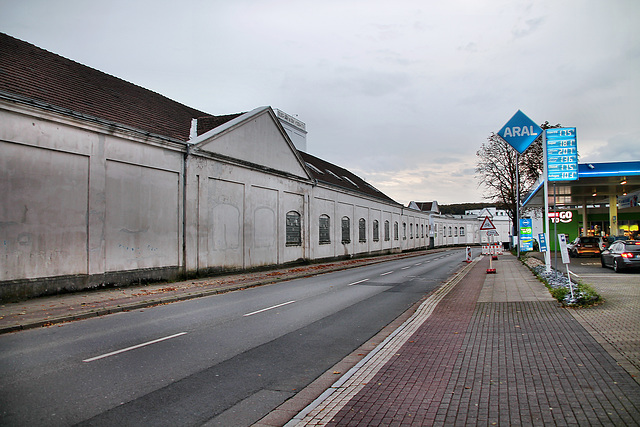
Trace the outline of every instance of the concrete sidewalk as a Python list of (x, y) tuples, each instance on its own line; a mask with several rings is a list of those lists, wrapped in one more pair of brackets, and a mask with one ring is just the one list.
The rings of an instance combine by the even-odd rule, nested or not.
[[(542, 284), (512, 255), (504, 255), (494, 264), (498, 274), (487, 275), (488, 258), (476, 261), (430, 297), (413, 316), (331, 387), (290, 421), (286, 426), (373, 426), (494, 425), (640, 425), (640, 385), (632, 375), (636, 375), (633, 364), (622, 367), (624, 357), (611, 346), (606, 350), (596, 339), (601, 332), (594, 329), (593, 323), (584, 327), (569, 310), (559, 307)], [(607, 329), (638, 314), (615, 309), (606, 317)], [(278, 425), (278, 410), (255, 425)]]

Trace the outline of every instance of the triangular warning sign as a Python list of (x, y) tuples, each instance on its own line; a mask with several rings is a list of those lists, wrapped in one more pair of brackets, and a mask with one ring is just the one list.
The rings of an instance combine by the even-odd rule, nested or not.
[(487, 216), (486, 216), (483, 221), (482, 226), (481, 224), (480, 230), (495, 230), (496, 228), (489, 217)]

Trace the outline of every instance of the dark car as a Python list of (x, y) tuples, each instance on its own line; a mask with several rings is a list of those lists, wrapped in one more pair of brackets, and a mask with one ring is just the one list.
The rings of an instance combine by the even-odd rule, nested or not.
[(617, 272), (628, 269), (640, 268), (640, 240), (620, 240), (612, 243), (610, 247), (605, 250), (601, 253), (601, 261), (602, 267), (612, 267)]
[(612, 245), (615, 241), (622, 240), (629, 240), (628, 236), (623, 235), (619, 235), (621, 236), (607, 236), (604, 240), (604, 249)]
[(595, 256), (599, 255), (601, 251), (600, 249), (601, 241), (601, 237), (585, 236), (578, 236), (574, 241), (567, 245), (569, 255), (576, 258), (582, 255), (586, 255)]

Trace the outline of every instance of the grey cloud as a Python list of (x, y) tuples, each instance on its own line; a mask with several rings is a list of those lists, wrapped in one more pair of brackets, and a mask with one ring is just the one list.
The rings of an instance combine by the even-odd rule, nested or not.
[(590, 155), (588, 159), (580, 159), (586, 161), (604, 162), (615, 161), (628, 161), (640, 159), (640, 131), (634, 133), (622, 134), (617, 135), (608, 140), (606, 144), (598, 149), (593, 155)]
[(516, 27), (512, 30), (513, 37), (517, 39), (522, 38), (528, 36), (538, 30), (546, 19), (542, 17), (537, 17), (539, 18), (534, 18), (525, 20), (522, 24)]

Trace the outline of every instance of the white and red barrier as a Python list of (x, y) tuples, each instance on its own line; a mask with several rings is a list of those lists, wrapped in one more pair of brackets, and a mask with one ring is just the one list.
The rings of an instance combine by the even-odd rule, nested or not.
[(482, 245), (482, 254), (485, 255), (502, 255), (503, 253), (503, 246), (500, 242), (496, 244), (486, 244)]

